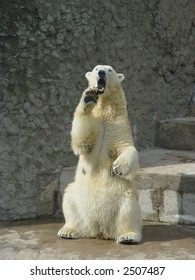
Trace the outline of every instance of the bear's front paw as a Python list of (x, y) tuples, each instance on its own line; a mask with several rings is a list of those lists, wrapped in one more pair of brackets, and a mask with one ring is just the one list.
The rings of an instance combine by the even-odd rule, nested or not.
[(125, 150), (125, 152), (120, 155), (113, 163), (112, 170), (112, 174), (114, 175), (121, 176), (125, 177), (130, 180), (133, 180), (139, 167), (137, 152), (136, 153), (131, 151)]
[(130, 170), (128, 164), (124, 161), (122, 161), (122, 160), (118, 158), (119, 159), (116, 159), (113, 163), (113, 167), (112, 174), (115, 175), (122, 176), (126, 176), (129, 172)]
[(85, 104), (87, 105), (92, 104), (96, 104), (98, 100), (98, 96), (99, 92), (98, 88), (89, 88), (85, 90), (83, 95), (84, 99), (83, 99)]

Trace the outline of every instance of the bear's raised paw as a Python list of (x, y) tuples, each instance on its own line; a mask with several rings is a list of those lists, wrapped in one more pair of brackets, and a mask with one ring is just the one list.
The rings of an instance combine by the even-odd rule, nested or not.
[(84, 99), (84, 103), (87, 104), (96, 104), (98, 100), (99, 94), (102, 94), (102, 91), (105, 89), (99, 89), (95, 87), (93, 88), (89, 88), (84, 91), (83, 95)]

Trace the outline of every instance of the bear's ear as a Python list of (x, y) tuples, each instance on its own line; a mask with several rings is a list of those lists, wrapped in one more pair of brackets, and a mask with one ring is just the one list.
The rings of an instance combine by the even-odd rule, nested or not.
[(85, 76), (89, 82), (90, 77), (92, 72), (87, 72), (85, 75)]
[(122, 74), (118, 74), (119, 80), (121, 83), (125, 78), (126, 77)]

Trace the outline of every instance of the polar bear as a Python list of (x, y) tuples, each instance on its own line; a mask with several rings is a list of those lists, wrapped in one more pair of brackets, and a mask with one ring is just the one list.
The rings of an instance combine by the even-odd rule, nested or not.
[(75, 154), (79, 156), (79, 159), (74, 182), (68, 185), (65, 191), (63, 199), (63, 211), (65, 218), (65, 225), (59, 230), (58, 235), (66, 239), (83, 238), (95, 238), (112, 239), (122, 244), (137, 243), (141, 241), (142, 222), (140, 209), (137, 192), (133, 185), (132, 181), (139, 166), (138, 161), (138, 155), (133, 143), (130, 125), (127, 112), (125, 95), (120, 83), (124, 80), (124, 74), (117, 74), (115, 70), (110, 66), (104, 65), (99, 65), (85, 75), (88, 81), (88, 87), (83, 93), (74, 115), (71, 134), (72, 142), (72, 148)]

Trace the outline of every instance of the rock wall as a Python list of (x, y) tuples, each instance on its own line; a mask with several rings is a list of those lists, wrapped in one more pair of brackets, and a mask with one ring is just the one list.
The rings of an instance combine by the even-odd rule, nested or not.
[(135, 143), (139, 150), (154, 145), (155, 126), (156, 120), (172, 117), (181, 117), (188, 114), (188, 103), (190, 91), (194, 82), (194, 72), (195, 58), (194, 45), (195, 23), (194, 16), (195, 4), (194, 0), (120, 0), (97, 1), (83, 0), (46, 0), (1, 0), (0, 5), (0, 158), (0, 220), (36, 217), (37, 216), (58, 214), (59, 204), (61, 200), (59, 196), (59, 180), (61, 172), (64, 167), (74, 165), (77, 159), (73, 155), (70, 146), (70, 132), (73, 113), (80, 98), (81, 93), (88, 83), (83, 75), (97, 64), (110, 64), (119, 72), (124, 73), (126, 77), (124, 84)]

